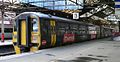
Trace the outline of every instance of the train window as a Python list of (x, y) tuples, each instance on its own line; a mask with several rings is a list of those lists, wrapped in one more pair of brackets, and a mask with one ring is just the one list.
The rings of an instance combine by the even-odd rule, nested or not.
[(43, 19), (42, 17), (41, 22), (41, 26), (42, 34), (48, 34), (48, 32), (51, 32), (47, 30), (50, 30), (50, 24), (49, 19)]
[(32, 21), (32, 25), (33, 27), (32, 28), (33, 32), (38, 32), (38, 20), (35, 18), (33, 18)]
[[(4, 28), (4, 32), (7, 33), (12, 33), (13, 32), (13, 28)], [(0, 34), (1, 32), (1, 27), (0, 29)]]
[(79, 31), (81, 35), (82, 34), (86, 34), (86, 31)]
[(87, 27), (84, 25), (80, 25), (78, 29), (81, 30), (86, 30)]
[(74, 24), (71, 24), (70, 27), (70, 29), (74, 30), (78, 30), (78, 25)]
[(57, 33), (61, 34), (65, 34), (63, 33), (68, 32), (69, 28), (69, 24), (65, 22), (57, 22), (57, 29), (56, 27)]
[(64, 22), (59, 22), (57, 23), (58, 27), (57, 29), (60, 30), (68, 30), (69, 28), (69, 24), (68, 24)]
[(69, 28), (69, 24), (67, 23), (65, 23), (65, 29), (68, 30)]
[(92, 26), (90, 26), (88, 27), (89, 31), (93, 31), (96, 30), (96, 27)]
[(76, 30), (72, 30), (72, 32), (77, 34), (79, 32)]
[(13, 32), (13, 29), (11, 28), (6, 28), (5, 27), (4, 32), (9, 33)]

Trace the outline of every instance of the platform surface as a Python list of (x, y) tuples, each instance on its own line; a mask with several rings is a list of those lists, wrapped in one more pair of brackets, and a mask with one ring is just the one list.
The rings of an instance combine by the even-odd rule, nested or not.
[(120, 36), (116, 37), (114, 37), (113, 40), (116, 41), (120, 41)]
[(110, 41), (107, 39), (104, 39), (100, 40), (96, 40), (88, 41), (80, 43), (73, 44), (65, 46), (53, 48), (40, 50), (34, 53), (26, 53), (18, 55), (14, 55), (2, 57), (0, 57), (0, 62), (120, 62), (120, 42), (118, 41)]
[(14, 44), (12, 42), (12, 40), (6, 40), (3, 42), (2, 43), (0, 39), (0, 46), (10, 45)]

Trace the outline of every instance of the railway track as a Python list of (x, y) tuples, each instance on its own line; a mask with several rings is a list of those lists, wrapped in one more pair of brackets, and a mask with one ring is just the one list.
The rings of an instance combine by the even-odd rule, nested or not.
[(5, 46), (0, 46), (0, 56), (3, 56), (15, 54), (14, 48), (13, 45), (7, 45)]

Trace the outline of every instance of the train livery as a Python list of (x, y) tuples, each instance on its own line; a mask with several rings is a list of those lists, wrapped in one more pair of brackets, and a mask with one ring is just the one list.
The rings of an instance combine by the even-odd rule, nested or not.
[(19, 54), (25, 52), (33, 51), (31, 52), (33, 52), (38, 50), (42, 48), (53, 47), (53, 46), (57, 46), (69, 43), (80, 42), (82, 41), (94, 39), (107, 37), (110, 36), (111, 36), (112, 30), (113, 29), (105, 27), (99, 26), (98, 26), (91, 24), (81, 22), (59, 17), (49, 15), (38, 12), (26, 12), (22, 13), (15, 18), (15, 20), (13, 32), (13, 43), (16, 53)]

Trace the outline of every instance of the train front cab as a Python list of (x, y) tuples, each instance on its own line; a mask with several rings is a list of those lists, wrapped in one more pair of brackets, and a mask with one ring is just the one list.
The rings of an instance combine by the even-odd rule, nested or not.
[(39, 46), (41, 45), (40, 38), (41, 38), (40, 35), (41, 37), (40, 33), (41, 35), (40, 30), (40, 26), (39, 17), (35, 16), (36, 15), (32, 16), (25, 14), (24, 14), (19, 16), (18, 16), (15, 21), (13, 35), (13, 42), (16, 53), (19, 54), (23, 52), (31, 51), (35, 51), (39, 49)]
[(13, 38), (13, 42), (16, 53), (19, 54), (23, 52), (31, 52), (29, 51), (33, 52), (39, 50), (40, 48), (44, 48), (52, 46), (55, 46), (56, 44), (56, 36), (57, 38), (55, 31), (55, 24), (56, 26), (55, 20), (50, 19), (46, 18), (43, 18), (37, 15), (33, 15), (32, 13), (32, 15), (28, 14), (23, 14), (19, 16), (16, 18), (16, 21), (13, 34), (14, 34)]

